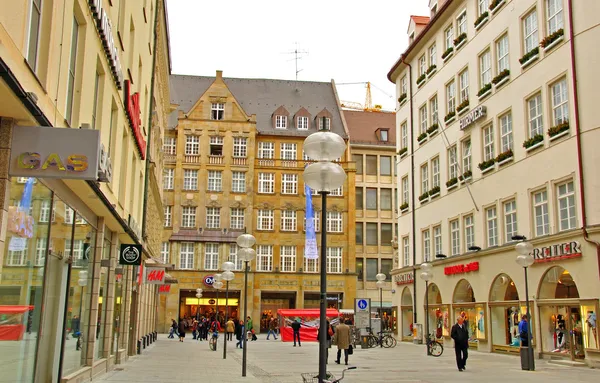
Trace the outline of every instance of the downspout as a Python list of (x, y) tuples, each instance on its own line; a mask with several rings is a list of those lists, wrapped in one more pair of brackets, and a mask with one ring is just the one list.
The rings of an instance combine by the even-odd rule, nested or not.
[(569, 28), (571, 67), (572, 80), (574, 97), (574, 104), (575, 134), (577, 149), (577, 155), (579, 178), (579, 190), (582, 213), (582, 230), (585, 241), (592, 244), (596, 247), (599, 277), (600, 279), (600, 243), (590, 239), (587, 230), (587, 215), (585, 193), (584, 184), (583, 159), (581, 141), (581, 132), (579, 112), (577, 69), (575, 50), (575, 37), (573, 23), (573, 13), (572, 0), (568, 0)]
[(415, 183), (414, 160), (414, 133), (413, 124), (414, 120), (412, 82), (412, 67), (409, 63), (405, 62), (405, 56), (401, 55), (401, 62), (409, 67), (409, 78), (410, 124), (410, 162), (411, 184), (411, 202), (410, 206), (412, 210), (411, 219), (412, 228), (413, 272), (413, 300), (414, 304), (413, 315), (413, 323), (417, 323), (417, 285), (416, 252), (416, 227), (415, 208), (416, 204), (415, 195)]

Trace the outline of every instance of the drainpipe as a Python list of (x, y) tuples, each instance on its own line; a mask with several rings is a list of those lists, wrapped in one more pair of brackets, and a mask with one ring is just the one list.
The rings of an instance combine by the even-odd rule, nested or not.
[(413, 323), (417, 323), (417, 285), (416, 252), (416, 227), (415, 208), (416, 204), (415, 195), (415, 183), (414, 160), (414, 128), (413, 124), (414, 118), (412, 76), (412, 66), (408, 63), (404, 61), (405, 57), (403, 54), (400, 59), (402, 63), (409, 67), (409, 91), (410, 113), (410, 150), (411, 148), (410, 157), (411, 189), (411, 202), (410, 207), (412, 210), (411, 218), (412, 230), (412, 239), (413, 247), (412, 245), (413, 259), (413, 303), (414, 307), (413, 312)]
[(568, 0), (569, 33), (570, 43), (571, 69), (574, 98), (574, 112), (577, 152), (579, 179), (579, 190), (582, 213), (582, 229), (585, 241), (592, 244), (596, 247), (598, 263), (598, 267), (599, 279), (600, 277), (600, 243), (590, 239), (587, 230), (587, 215), (584, 183), (583, 160), (581, 141), (581, 131), (579, 115), (578, 85), (577, 74), (577, 67), (575, 51), (575, 38), (573, 24), (573, 13), (572, 0)]

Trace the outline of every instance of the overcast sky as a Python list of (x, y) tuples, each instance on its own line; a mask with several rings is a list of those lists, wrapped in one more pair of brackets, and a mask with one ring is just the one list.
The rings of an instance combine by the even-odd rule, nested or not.
[(373, 104), (382, 104), (385, 109), (394, 110), (394, 85), (387, 80), (386, 74), (407, 46), (407, 28), (410, 15), (428, 15), (428, 0), (382, 0), (378, 1), (338, 0), (304, 0), (300, 1), (280, 0), (223, 0), (219, 1), (197, 0), (167, 0), (173, 73), (209, 76), (214, 76), (216, 70), (223, 70), (225, 77), (295, 79), (294, 50), (307, 51), (298, 62), (298, 80), (315, 81), (326, 81), (335, 80), (341, 100), (365, 102), (365, 85), (340, 85), (344, 83), (369, 82), (382, 91), (372, 87)]

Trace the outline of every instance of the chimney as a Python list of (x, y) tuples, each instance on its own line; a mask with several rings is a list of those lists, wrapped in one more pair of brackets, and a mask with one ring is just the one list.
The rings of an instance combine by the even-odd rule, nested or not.
[(216, 78), (218, 79), (222, 79), (222, 75), (223, 71), (221, 70), (217, 70), (216, 73)]

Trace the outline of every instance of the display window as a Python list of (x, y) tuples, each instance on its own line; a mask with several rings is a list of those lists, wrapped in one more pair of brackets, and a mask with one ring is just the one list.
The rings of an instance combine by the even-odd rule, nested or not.
[(515, 283), (507, 274), (500, 274), (495, 278), (490, 291), (490, 303), (491, 332), (492, 342), (494, 351), (517, 352), (520, 345), (520, 340), (518, 328), (518, 324), (525, 311), (520, 309), (519, 298)]
[(480, 303), (475, 303), (475, 297), (473, 289), (470, 283), (467, 280), (463, 279), (457, 283), (453, 297), (453, 312), (455, 321), (459, 317), (463, 317), (469, 334), (469, 341), (473, 347), (475, 346), (479, 340), (486, 340), (486, 318), (484, 305)]
[(412, 293), (409, 287), (405, 287), (402, 292), (400, 309), (401, 313), (402, 326), (400, 335), (402, 340), (405, 341), (412, 342), (413, 338), (413, 321), (414, 317), (413, 304), (413, 300)]
[(598, 303), (597, 301), (589, 301), (581, 305), (581, 311), (583, 319), (583, 333), (584, 347), (588, 349), (600, 349), (599, 344), (597, 323)]
[(434, 283), (429, 283), (427, 294), (428, 304), (425, 308), (425, 314), (428, 322), (429, 332), (439, 339), (445, 336), (449, 336), (450, 327), (449, 306), (442, 304), (441, 294), (438, 286)]

